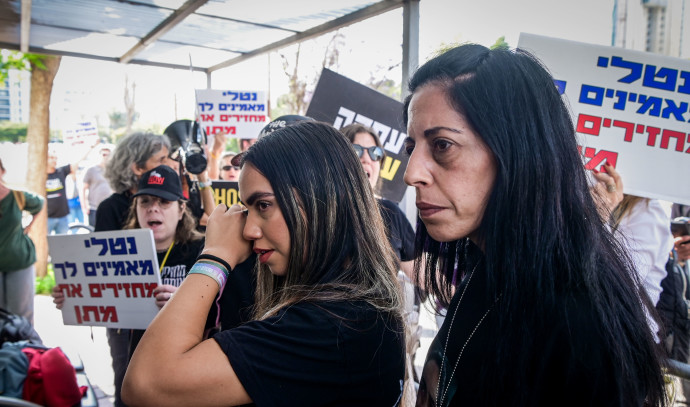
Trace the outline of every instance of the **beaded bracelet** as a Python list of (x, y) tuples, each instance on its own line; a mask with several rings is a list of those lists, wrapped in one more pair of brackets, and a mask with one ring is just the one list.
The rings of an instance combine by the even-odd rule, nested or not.
[(218, 283), (220, 291), (222, 292), (227, 281), (228, 272), (224, 268), (224, 267), (217, 264), (201, 260), (194, 264), (190, 270), (188, 274), (202, 274), (214, 279)]
[(230, 266), (226, 261), (219, 257), (210, 254), (206, 254), (202, 253), (197, 257), (197, 261), (205, 259), (214, 261), (224, 266), (227, 271), (227, 275), (232, 269)]
[(199, 184), (199, 188), (202, 189), (207, 187), (211, 187), (212, 185), (212, 181), (204, 182), (199, 181), (198, 184)]

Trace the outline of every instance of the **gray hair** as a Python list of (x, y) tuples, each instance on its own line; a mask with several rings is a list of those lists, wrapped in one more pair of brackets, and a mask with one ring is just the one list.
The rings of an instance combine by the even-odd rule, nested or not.
[(137, 186), (138, 176), (132, 171), (132, 163), (140, 168), (144, 168), (149, 158), (164, 147), (170, 150), (170, 142), (167, 137), (150, 133), (133, 133), (120, 140), (116, 145), (106, 166), (105, 175), (109, 182), (112, 189), (118, 193), (122, 193), (131, 189)]

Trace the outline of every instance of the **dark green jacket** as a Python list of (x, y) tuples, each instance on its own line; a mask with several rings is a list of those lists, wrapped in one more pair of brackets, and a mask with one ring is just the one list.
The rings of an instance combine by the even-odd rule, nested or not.
[[(26, 268), (32, 265), (35, 261), (35, 249), (33, 243), (28, 236), (24, 234), (22, 224), (22, 214), (18, 206), (13, 193), (11, 191), (7, 196), (0, 201), (0, 272), (6, 272), (18, 270)], [(44, 204), (44, 200), (41, 196), (28, 192), (23, 192), (25, 199), (25, 205), (24, 210), (34, 215), (40, 211)]]

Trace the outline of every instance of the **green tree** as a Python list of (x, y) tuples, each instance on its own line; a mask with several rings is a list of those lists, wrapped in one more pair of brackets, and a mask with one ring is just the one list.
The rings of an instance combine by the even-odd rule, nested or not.
[(26, 141), (27, 131), (27, 124), (23, 123), (19, 123), (7, 121), (2, 121), (0, 124), (0, 142), (5, 142), (20, 143)]

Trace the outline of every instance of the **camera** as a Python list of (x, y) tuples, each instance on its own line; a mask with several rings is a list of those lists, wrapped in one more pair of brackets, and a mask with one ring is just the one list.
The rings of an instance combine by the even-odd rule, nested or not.
[[(672, 220), (671, 225), (671, 231), (673, 235), (677, 237), (680, 236), (690, 235), (690, 218), (684, 217), (679, 217)], [(681, 244), (686, 244), (690, 243), (690, 242), (686, 242)]]
[(180, 156), (183, 164), (187, 171), (192, 174), (201, 174), (207, 167), (207, 158), (203, 147), (207, 141), (206, 133), (197, 121), (187, 120), (178, 120), (169, 125), (164, 131), (164, 135), (168, 137), (171, 143), (171, 158), (176, 159)]

